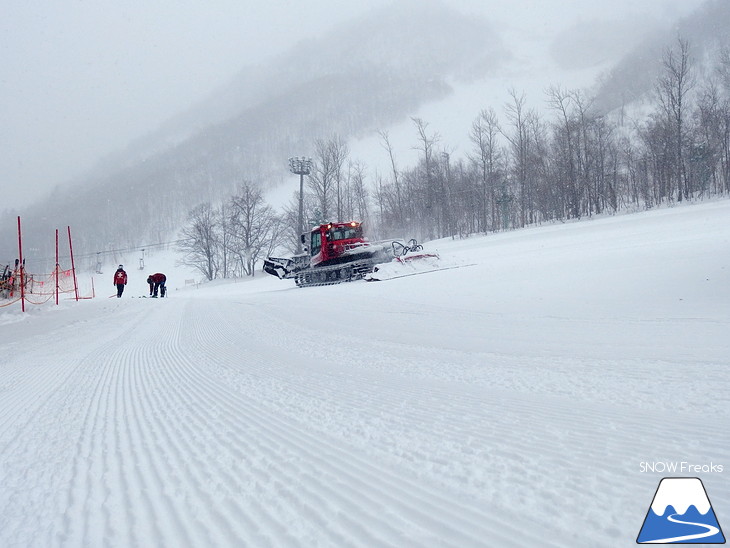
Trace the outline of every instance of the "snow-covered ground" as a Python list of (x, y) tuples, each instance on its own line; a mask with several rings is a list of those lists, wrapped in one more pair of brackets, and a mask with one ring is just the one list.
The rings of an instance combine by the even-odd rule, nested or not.
[(292, 283), (261, 275), (251, 281), (186, 288), (170, 271), (170, 299), (143, 299), (145, 274), (130, 270), (130, 287), (122, 299), (111, 298), (111, 279), (99, 299), (33, 308), (24, 315), (14, 306), (0, 312), (0, 546), (196, 546), (386, 546), (632, 547), (662, 476), (701, 477), (720, 525), (730, 528), (730, 400), (730, 200), (701, 204), (430, 244), (445, 260), (472, 266), (378, 282), (298, 289)]

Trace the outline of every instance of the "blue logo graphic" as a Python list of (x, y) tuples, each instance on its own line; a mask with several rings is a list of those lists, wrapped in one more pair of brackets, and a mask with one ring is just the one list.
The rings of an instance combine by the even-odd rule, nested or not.
[(660, 482), (637, 539), (637, 544), (725, 544), (725, 538), (700, 478), (663, 478)]

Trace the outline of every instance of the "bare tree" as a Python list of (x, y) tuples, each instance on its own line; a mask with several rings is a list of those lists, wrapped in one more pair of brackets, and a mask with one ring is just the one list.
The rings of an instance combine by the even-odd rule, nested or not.
[(318, 207), (324, 219), (329, 219), (332, 214), (331, 205), (334, 199), (336, 220), (341, 220), (343, 201), (343, 168), (349, 154), (349, 148), (343, 139), (336, 135), (328, 140), (320, 139), (315, 140), (315, 155), (313, 167), (309, 179), (309, 185), (315, 195)]
[(328, 146), (327, 141), (318, 138), (315, 142), (315, 149), (316, 153), (310, 175), (308, 179), (308, 185), (311, 189), (321, 214), (324, 219), (328, 219), (331, 213), (330, 206), (332, 195), (336, 180), (334, 173), (335, 169), (331, 158), (328, 152)]
[(388, 153), (392, 172), (394, 188), (395, 189), (397, 214), (399, 218), (403, 218), (403, 206), (401, 192), (397, 167), (392, 145), (389, 139), (389, 135), (387, 131), (382, 130), (378, 132), (382, 141), (382, 145)]
[(184, 254), (183, 259), (180, 260), (180, 264), (197, 269), (209, 280), (216, 278), (219, 272), (220, 240), (218, 216), (210, 203), (205, 203), (198, 206), (189, 212), (187, 223), (181, 231), (183, 238), (178, 244), (178, 250)]
[(590, 113), (593, 99), (587, 98), (583, 91), (575, 90), (570, 93), (576, 114), (578, 130), (577, 164), (578, 180), (578, 197), (585, 197), (583, 210), (590, 216), (593, 212), (600, 213), (603, 208), (601, 201), (605, 198), (604, 194), (601, 155), (607, 145), (607, 140), (611, 134), (605, 119), (600, 119)]
[(524, 92), (518, 96), (515, 90), (511, 89), (509, 93), (513, 101), (505, 106), (507, 117), (512, 129), (511, 133), (502, 132), (511, 145), (513, 169), (514, 176), (519, 193), (520, 217), (521, 226), (525, 226), (531, 220), (532, 210), (532, 186), (528, 180), (530, 145), (530, 119), (535, 116), (526, 109), (526, 101)]
[(716, 71), (720, 77), (726, 96), (726, 98), (730, 96), (730, 47), (723, 47), (720, 52), (719, 56), (719, 60)]
[(426, 203), (426, 209), (425, 214), (429, 238), (433, 239), (434, 235), (433, 230), (436, 230), (435, 234), (441, 236), (439, 206), (442, 196), (436, 192), (433, 171), (435, 167), (435, 163), (433, 157), (433, 150), (434, 146), (440, 138), (437, 132), (430, 135), (427, 133), (428, 123), (420, 118), (414, 117), (410, 119), (414, 122), (418, 133), (419, 145), (413, 148), (423, 153), (424, 178)]
[(500, 159), (497, 139), (500, 132), (500, 127), (495, 111), (491, 108), (481, 111), (478, 117), (472, 124), (470, 135), (470, 139), (475, 148), (474, 154), (470, 156), (470, 160), (476, 165), (480, 175), (481, 199), (482, 204), (481, 227), (485, 232), (490, 225), (489, 221), (491, 217), (491, 227), (494, 231), (497, 227), (496, 178), (497, 165)]
[(390, 234), (396, 227), (400, 225), (400, 220), (394, 219), (395, 215), (395, 208), (394, 193), (392, 193), (390, 187), (384, 180), (381, 174), (376, 172), (374, 177), (373, 186), (373, 192), (374, 204), (377, 210), (375, 222), (379, 225), (377, 230), (372, 230), (376, 227), (371, 227), (371, 230), (378, 233), (381, 238), (385, 234)]
[(695, 79), (691, 71), (689, 51), (689, 43), (678, 36), (677, 43), (677, 49), (672, 48), (665, 51), (663, 59), (664, 74), (659, 80), (656, 87), (657, 95), (661, 108), (671, 125), (674, 150), (674, 160), (677, 179), (677, 200), (682, 201), (684, 196), (688, 195), (689, 191), (687, 184), (687, 173), (684, 155), (685, 137), (686, 102), (688, 94), (695, 84)]
[(673, 161), (674, 154), (671, 124), (666, 117), (655, 113), (644, 124), (639, 131), (639, 135), (643, 148), (643, 184), (645, 188), (645, 199), (644, 203), (647, 208), (653, 207), (671, 195), (671, 182), (675, 172)]
[(563, 188), (565, 192), (560, 192), (560, 197), (565, 209), (568, 218), (580, 218), (580, 203), (578, 189), (578, 169), (576, 165), (580, 156), (577, 151), (580, 135), (576, 135), (579, 127), (571, 111), (572, 97), (571, 93), (555, 86), (551, 86), (547, 91), (549, 107), (558, 112), (560, 121), (555, 130), (555, 142), (558, 156), (557, 163), (558, 179), (555, 183)]
[(331, 156), (334, 172), (336, 192), (337, 220), (340, 221), (345, 218), (343, 207), (344, 206), (346, 190), (343, 186), (344, 178), (344, 167), (350, 152), (346, 141), (336, 134), (330, 140), (328, 144), (328, 152)]
[(220, 205), (216, 214), (216, 218), (219, 224), (217, 231), (220, 237), (219, 256), (219, 273), (224, 278), (228, 278), (231, 274), (231, 268), (232, 268), (230, 252), (230, 240), (232, 232), (229, 226), (230, 221), (229, 204), (224, 202)]
[(721, 191), (730, 193), (730, 47), (723, 47), (720, 53), (717, 69), (722, 85), (723, 92), (722, 101), (717, 113), (717, 122), (719, 133), (720, 165), (719, 169), (720, 175), (719, 177), (720, 181), (718, 186), (722, 189)]
[(366, 183), (366, 167), (360, 162), (349, 162), (348, 169), (349, 191), (351, 198), (352, 206), (350, 215), (358, 219), (363, 222), (369, 222), (369, 208), (368, 203), (369, 199), (369, 195)]
[(229, 250), (237, 260), (242, 272), (248, 276), (253, 276), (255, 272), (255, 264), (261, 256), (263, 250), (267, 250), (273, 247), (271, 240), (279, 223), (272, 209), (265, 202), (260, 189), (253, 187), (249, 182), (240, 185), (236, 194), (230, 198), (229, 210), (230, 214), (229, 229), (230, 227)]

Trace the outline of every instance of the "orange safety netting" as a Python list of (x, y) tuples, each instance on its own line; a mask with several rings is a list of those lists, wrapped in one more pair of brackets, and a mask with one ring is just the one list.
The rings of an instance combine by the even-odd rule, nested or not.
[[(75, 294), (73, 271), (69, 269), (55, 271), (49, 274), (43, 275), (23, 273), (25, 301), (30, 304), (40, 305), (49, 301), (55, 297), (57, 289), (59, 295)], [(4, 307), (21, 300), (20, 281), (20, 273), (16, 269), (0, 280), (0, 307)], [(90, 296), (83, 296), (79, 295), (79, 298), (90, 298)]]

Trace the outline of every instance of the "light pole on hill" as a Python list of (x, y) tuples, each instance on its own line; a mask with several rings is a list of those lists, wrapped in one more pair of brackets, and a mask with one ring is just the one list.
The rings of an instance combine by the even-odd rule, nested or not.
[(305, 157), (291, 157), (288, 159), (289, 163), (289, 167), (291, 172), (300, 176), (299, 202), (298, 223), (297, 248), (298, 254), (303, 251), (302, 247), (301, 236), (304, 232), (303, 219), (303, 197), (304, 175), (309, 175), (311, 171), (312, 159)]

